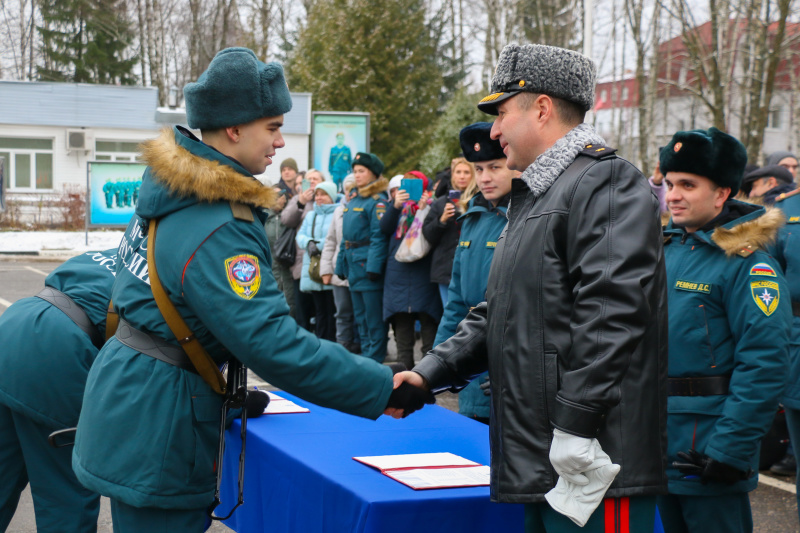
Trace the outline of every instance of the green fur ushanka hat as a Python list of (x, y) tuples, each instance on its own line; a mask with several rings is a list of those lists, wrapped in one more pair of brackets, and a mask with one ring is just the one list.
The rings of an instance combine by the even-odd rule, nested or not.
[(288, 86), (285, 80), (282, 66), (276, 62), (265, 63), (257, 59), (256, 54), (247, 48), (233, 47), (218, 52), (205, 71), (201, 74), (196, 82), (192, 82), (183, 87), (188, 125), (193, 129), (212, 130), (243, 124), (262, 118), (282, 115), (291, 110), (292, 104)]
[(670, 172), (687, 172), (705, 177), (722, 187), (731, 187), (730, 198), (734, 197), (739, 191), (747, 159), (747, 153), (743, 144), (734, 137), (713, 127), (707, 130), (680, 131), (674, 134), (673, 139), (660, 151), (660, 171), (665, 175)]
[(384, 164), (375, 154), (363, 152), (358, 152), (353, 161), (353, 166), (360, 165), (370, 170), (376, 177), (380, 177), (384, 170)]

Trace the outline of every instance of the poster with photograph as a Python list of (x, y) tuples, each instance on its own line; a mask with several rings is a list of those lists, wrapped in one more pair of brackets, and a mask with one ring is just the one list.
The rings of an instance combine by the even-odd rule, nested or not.
[(5, 206), (5, 161), (5, 157), (0, 157), (0, 212), (5, 210)]
[(312, 130), (312, 155), (313, 167), (321, 171), (335, 182), (340, 189), (345, 176), (352, 171), (352, 162), (357, 152), (369, 152), (369, 113), (347, 112), (314, 112)]
[(87, 227), (109, 226), (114, 227), (127, 226), (134, 212), (138, 199), (142, 176), (146, 167), (144, 164), (129, 162), (118, 162), (94, 161), (88, 163), (87, 180)]

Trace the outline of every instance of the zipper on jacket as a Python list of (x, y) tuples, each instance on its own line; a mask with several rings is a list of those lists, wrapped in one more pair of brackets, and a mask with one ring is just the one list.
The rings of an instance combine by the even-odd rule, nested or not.
[(710, 334), (708, 323), (708, 319), (706, 310), (705, 305), (701, 304), (699, 306), (703, 313), (704, 321), (704, 325), (709, 352), (711, 364), (711, 369), (716, 367), (715, 357), (711, 343)]

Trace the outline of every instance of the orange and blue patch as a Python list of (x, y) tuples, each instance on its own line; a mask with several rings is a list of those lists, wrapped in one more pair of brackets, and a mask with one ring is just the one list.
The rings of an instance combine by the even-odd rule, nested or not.
[(259, 291), (261, 278), (260, 269), (257, 257), (247, 254), (232, 257), (225, 260), (225, 264), (226, 274), (230, 285), (234, 292), (241, 297), (249, 300)]
[(776, 273), (774, 269), (768, 264), (763, 262), (755, 265), (751, 268), (750, 273), (751, 277), (752, 275), (765, 276), (776, 277)]

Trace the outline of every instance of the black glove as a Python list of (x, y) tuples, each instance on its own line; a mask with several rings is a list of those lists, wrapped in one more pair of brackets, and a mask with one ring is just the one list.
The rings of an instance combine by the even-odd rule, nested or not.
[(388, 401), (387, 408), (395, 408), (404, 410), (403, 418), (420, 409), (426, 404), (435, 404), (435, 397), (431, 392), (405, 382), (392, 391)]
[(307, 246), (307, 250), (310, 256), (312, 256), (321, 255), (321, 251), (319, 249), (317, 245), (317, 242), (312, 240), (308, 242)]
[(403, 363), (399, 362), (394, 362), (387, 365), (392, 371), (393, 375), (408, 370), (407, 368)]
[(709, 457), (691, 448), (688, 452), (678, 452), (677, 456), (682, 461), (677, 461), (673, 462), (672, 466), (678, 469), (685, 476), (696, 476), (700, 478), (702, 484), (705, 485), (712, 481), (732, 485), (740, 481), (749, 479), (753, 475), (753, 471), (749, 469), (745, 472), (725, 463), (720, 462)]
[(268, 393), (260, 390), (248, 390), (245, 402), (245, 409), (247, 418), (256, 418), (262, 415), (270, 400)]
[(380, 274), (378, 273), (371, 272), (367, 272), (367, 277), (369, 280), (370, 281), (378, 281), (380, 278)]
[(487, 376), (481, 384), (480, 387), (486, 397), (491, 395), (490, 383), (490, 380), (488, 376)]

